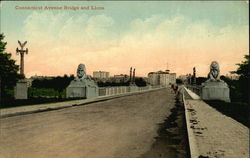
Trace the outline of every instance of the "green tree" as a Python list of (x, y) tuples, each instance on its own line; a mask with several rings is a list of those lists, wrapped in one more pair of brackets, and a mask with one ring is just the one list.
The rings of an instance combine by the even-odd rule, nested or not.
[(59, 76), (51, 78), (35, 79), (33, 80), (32, 84), (32, 88), (53, 89), (59, 93), (59, 97), (62, 97), (62, 93), (67, 87), (74, 78), (74, 75), (71, 75), (69, 76), (65, 74), (64, 76)]
[(232, 73), (237, 74), (241, 77), (244, 78), (249, 78), (250, 74), (249, 76), (250, 72), (249, 74), (249, 55), (245, 55), (245, 57), (244, 55), (245, 61), (240, 62), (242, 63), (235, 64), (239, 66), (237, 70), (232, 72)]
[(236, 64), (237, 66), (238, 64), (238, 67), (236, 71), (231, 72), (231, 73), (239, 75), (239, 80), (237, 81), (239, 81), (238, 85), (239, 83), (239, 91), (241, 92), (242, 98), (244, 102), (248, 102), (249, 104), (249, 81), (250, 77), (249, 66), (249, 55), (245, 55), (244, 58), (245, 60), (240, 63)]
[(21, 75), (18, 75), (19, 66), (15, 64), (15, 60), (11, 59), (11, 53), (6, 53), (5, 51), (7, 43), (8, 42), (4, 42), (3, 40), (5, 36), (2, 34), (0, 34), (0, 98), (2, 102), (3, 100), (3, 99), (7, 97), (7, 95), (6, 91), (9, 89), (13, 89), (14, 85), (15, 87), (16, 82), (20, 76)]
[(59, 92), (59, 96), (60, 98), (62, 97), (62, 93), (64, 89), (66, 89), (69, 84), (70, 84), (71, 80), (75, 79), (74, 78), (73, 76), (73, 79), (71, 75), (71, 77), (66, 75), (66, 73), (63, 77), (59, 76), (58, 76), (52, 80), (53, 85), (52, 88), (53, 88), (57, 91)]
[(243, 100), (242, 91), (240, 87), (239, 88), (240, 83), (239, 85), (240, 81), (238, 80), (232, 79), (226, 76), (223, 75), (219, 78), (224, 81), (225, 81), (228, 85), (230, 89), (230, 98), (232, 102), (242, 102)]

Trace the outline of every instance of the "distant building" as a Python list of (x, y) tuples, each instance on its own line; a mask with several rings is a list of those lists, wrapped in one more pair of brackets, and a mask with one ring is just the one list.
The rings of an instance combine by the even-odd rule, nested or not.
[(175, 84), (176, 82), (176, 73), (171, 73), (169, 72), (171, 71), (168, 70), (164, 71), (152, 72), (148, 73), (148, 80), (149, 84), (154, 86), (156, 85), (160, 85), (165, 86), (167, 87), (171, 85), (169, 84)]
[(239, 76), (237, 75), (230, 75), (226, 74), (226, 77), (230, 78), (232, 80), (239, 80)]
[(114, 75), (114, 77), (112, 77), (112, 80), (117, 83), (126, 82), (129, 80), (129, 76), (125, 74), (122, 74), (118, 75)]
[(93, 74), (93, 78), (105, 79), (109, 78), (109, 72), (101, 71), (94, 71)]
[(36, 75), (32, 76), (30, 78), (26, 79), (27, 83), (28, 88), (29, 87), (32, 87), (32, 82), (35, 80), (39, 80), (48, 79), (52, 79), (55, 77), (47, 76), (41, 76)]
[(189, 75), (181, 75), (177, 78), (183, 81), (187, 80), (188, 76)]
[(148, 83), (153, 86), (158, 85), (160, 85), (160, 77), (158, 73), (156, 72), (150, 72), (148, 75)]
[(187, 74), (185, 75), (181, 75), (177, 78), (179, 79), (185, 84), (190, 84), (191, 80), (191, 74)]
[(124, 74), (119, 74), (121, 75), (114, 75), (114, 78), (128, 78), (128, 75)]
[(34, 80), (35, 79), (53, 79), (55, 77), (47, 76), (43, 76), (33, 75), (35, 76), (31, 76), (30, 79)]

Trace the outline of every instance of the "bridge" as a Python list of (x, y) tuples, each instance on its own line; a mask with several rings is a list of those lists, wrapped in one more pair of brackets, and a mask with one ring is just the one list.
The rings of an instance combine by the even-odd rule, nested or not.
[(249, 137), (248, 135), (249, 129), (236, 121), (223, 115), (211, 107), (201, 100), (191, 91), (182, 87), (178, 96), (172, 90), (167, 88), (158, 88), (145, 91), (99, 97), (90, 99), (70, 101), (59, 103), (20, 107), (0, 110), (0, 158), (20, 157), (29, 158), (59, 157), (90, 158), (130, 158), (191, 157), (238, 157), (245, 158), (249, 157)]

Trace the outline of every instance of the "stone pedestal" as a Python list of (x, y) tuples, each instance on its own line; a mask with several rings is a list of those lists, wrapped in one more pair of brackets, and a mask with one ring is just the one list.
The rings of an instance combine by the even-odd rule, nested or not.
[(16, 83), (15, 92), (15, 99), (28, 99), (28, 85), (26, 80), (24, 79), (25, 80), (20, 80)]
[(204, 100), (220, 100), (228, 102), (230, 102), (230, 93), (228, 86), (225, 82), (221, 81), (207, 81), (203, 83), (202, 86), (201, 98)]
[(98, 95), (98, 87), (93, 81), (89, 80), (73, 80), (67, 88), (66, 91), (66, 97), (69, 98), (90, 98), (97, 97)]
[(90, 82), (86, 84), (86, 98), (92, 98), (100, 96), (99, 95), (99, 87), (93, 82), (95, 81), (90, 81)]
[(67, 87), (66, 92), (66, 97), (69, 98), (82, 98), (86, 97), (86, 86), (84, 82), (77, 81), (73, 80), (75, 81), (71, 81), (70, 85)]

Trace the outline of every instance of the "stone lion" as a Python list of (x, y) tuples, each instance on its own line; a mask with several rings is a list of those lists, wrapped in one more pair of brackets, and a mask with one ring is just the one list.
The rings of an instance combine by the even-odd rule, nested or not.
[(210, 65), (209, 80), (216, 81), (220, 81), (220, 72), (219, 65), (217, 61), (212, 61), (211, 65)]
[(79, 64), (77, 70), (77, 78), (80, 79), (86, 79), (87, 78), (85, 65), (83, 64)]

